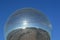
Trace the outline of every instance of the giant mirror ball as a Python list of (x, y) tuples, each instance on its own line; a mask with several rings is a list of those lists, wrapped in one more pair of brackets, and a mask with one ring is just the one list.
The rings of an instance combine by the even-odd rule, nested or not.
[(51, 24), (47, 17), (48, 16), (46, 16), (41, 12), (35, 9), (31, 8), (23, 8), (18, 10), (17, 9), (14, 13), (13, 12), (11, 16), (10, 14), (10, 16), (7, 20), (6, 24), (5, 25), (5, 40), (51, 40)]

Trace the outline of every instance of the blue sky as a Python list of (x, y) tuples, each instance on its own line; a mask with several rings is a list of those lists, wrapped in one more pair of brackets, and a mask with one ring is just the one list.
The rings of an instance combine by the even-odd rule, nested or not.
[(7, 19), (9, 16), (10, 15), (15, 11), (18, 9), (30, 7), (30, 8), (34, 8), (42, 12), (48, 17), (52, 24), (52, 28), (53, 26), (52, 31), (52, 40), (59, 40), (60, 38), (60, 4), (59, 0), (0, 0), (0, 40), (4, 40), (4, 24), (5, 24)]

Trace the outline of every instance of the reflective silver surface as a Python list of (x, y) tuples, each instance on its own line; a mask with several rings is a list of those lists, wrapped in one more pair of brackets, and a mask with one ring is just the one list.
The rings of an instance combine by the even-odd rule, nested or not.
[(12, 30), (21, 29), (31, 28), (35, 28), (39, 29), (39, 28), (44, 30), (48, 32), (50, 35), (51, 29), (51, 25), (49, 21), (46, 16), (37, 10), (30, 8), (24, 8), (20, 10), (18, 10), (11, 15), (8, 20), (5, 27), (6, 37)]
[(8, 40), (50, 40), (50, 37), (48, 32), (44, 30), (40, 29), (32, 28), (28, 28), (24, 29), (18, 29), (14, 30), (8, 34), (7, 39)]

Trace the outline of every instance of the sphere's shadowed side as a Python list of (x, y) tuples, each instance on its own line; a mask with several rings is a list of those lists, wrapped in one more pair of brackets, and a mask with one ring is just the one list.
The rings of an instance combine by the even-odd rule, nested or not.
[(50, 40), (50, 37), (48, 32), (44, 30), (40, 29), (32, 28), (27, 28), (25, 29), (17, 29), (9, 33), (7, 37), (7, 40)]

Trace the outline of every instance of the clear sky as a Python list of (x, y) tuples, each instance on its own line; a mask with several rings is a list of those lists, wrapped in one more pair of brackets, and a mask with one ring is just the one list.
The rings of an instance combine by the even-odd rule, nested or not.
[(52, 24), (52, 28), (53, 26), (52, 31), (53, 29), (52, 34), (52, 40), (60, 40), (60, 1), (58, 0), (0, 0), (0, 40), (4, 40), (4, 24), (5, 24), (7, 19), (9, 16), (10, 15), (15, 11), (18, 9), (25, 8), (25, 7), (28, 8), (26, 7), (34, 8), (44, 13), (48, 18), (51, 22)]

